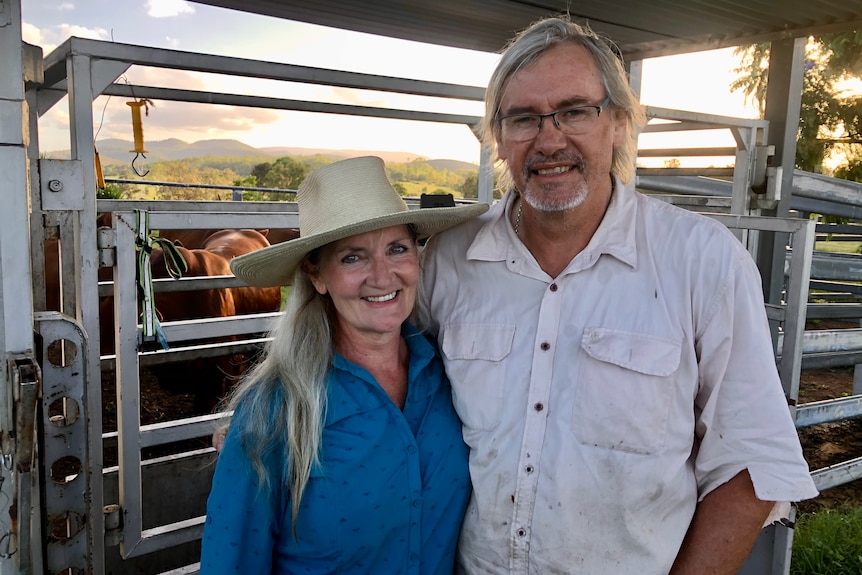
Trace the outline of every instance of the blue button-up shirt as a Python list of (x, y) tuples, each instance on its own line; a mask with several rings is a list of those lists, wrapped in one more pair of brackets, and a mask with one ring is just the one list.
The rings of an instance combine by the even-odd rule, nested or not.
[[(462, 440), (460, 424), (452, 408), (450, 389), (437, 353), (427, 339), (409, 325), (403, 331), (410, 350), (407, 399), (402, 413), (368, 371), (336, 354), (328, 381), (328, 406), (322, 440), (320, 467), (313, 469), (300, 506), (294, 540), (289, 495), (278, 493), (272, 501), (262, 490), (241, 444), (238, 432), (242, 410), (240, 406), (219, 458), (208, 503), (201, 561), (201, 575), (221, 573), (295, 573), (314, 574), (347, 573), (431, 575), (452, 573), (456, 543), (470, 491), (466, 446)], [(284, 483), (281, 470), (273, 475)]]

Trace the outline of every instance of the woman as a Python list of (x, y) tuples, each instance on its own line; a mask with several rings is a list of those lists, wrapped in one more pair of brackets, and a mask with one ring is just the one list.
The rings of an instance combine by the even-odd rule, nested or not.
[(470, 490), (465, 447), (440, 359), (431, 343), (407, 321), (415, 304), (419, 270), (418, 240), (484, 212), (487, 205), (410, 211), (386, 179), (382, 159), (367, 156), (334, 163), (313, 172), (298, 189), (301, 237), (233, 259), (231, 266), (236, 276), (253, 286), (293, 285), (264, 358), (236, 390), (228, 403), (235, 413), (218, 461), (207, 508), (200, 573), (369, 573), (452, 574), (455, 546)]

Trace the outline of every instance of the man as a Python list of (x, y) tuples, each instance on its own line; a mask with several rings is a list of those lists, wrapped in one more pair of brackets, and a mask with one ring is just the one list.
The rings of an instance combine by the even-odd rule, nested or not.
[(644, 123), (643, 111), (629, 87), (622, 64), (609, 44), (588, 30), (556, 17), (536, 23), (518, 36), (504, 52), (487, 89), (483, 139), (505, 163), (512, 183), (507, 195), (484, 216), (432, 238), (427, 249), (424, 285), (469, 451), (474, 492), (459, 541), (458, 573), (733, 574), (742, 564), (775, 503), (816, 496), (777, 374), (756, 266), (742, 245), (719, 223), (636, 193), (632, 182), (637, 133)]

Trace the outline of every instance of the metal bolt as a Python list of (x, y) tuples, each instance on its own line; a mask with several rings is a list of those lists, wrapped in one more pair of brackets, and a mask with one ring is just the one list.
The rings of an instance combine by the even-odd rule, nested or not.
[(48, 183), (48, 189), (52, 192), (59, 192), (62, 190), (63, 186), (61, 181), (57, 180), (50, 180)]

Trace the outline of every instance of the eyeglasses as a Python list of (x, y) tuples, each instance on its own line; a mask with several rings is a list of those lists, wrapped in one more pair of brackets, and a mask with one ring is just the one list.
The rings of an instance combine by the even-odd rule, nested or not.
[(539, 134), (545, 118), (551, 118), (555, 126), (563, 133), (569, 135), (579, 135), (588, 132), (603, 110), (610, 104), (609, 95), (599, 106), (580, 106), (545, 114), (515, 114), (499, 118), (502, 138), (511, 141), (520, 142), (532, 140)]

